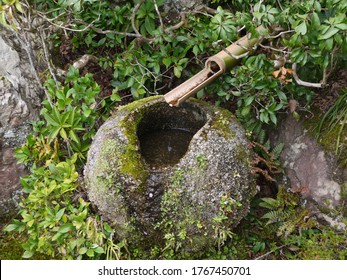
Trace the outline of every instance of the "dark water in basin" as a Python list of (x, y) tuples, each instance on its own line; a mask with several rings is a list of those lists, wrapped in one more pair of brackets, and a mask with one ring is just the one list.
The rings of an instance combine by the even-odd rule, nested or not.
[(183, 156), (186, 152), (188, 148), (190, 142), (194, 134), (188, 131), (177, 129), (171, 129), (169, 130), (162, 130), (150, 132), (140, 136), (139, 139), (140, 141), (141, 153), (143, 157), (149, 165), (156, 168), (168, 166), (176, 164)]

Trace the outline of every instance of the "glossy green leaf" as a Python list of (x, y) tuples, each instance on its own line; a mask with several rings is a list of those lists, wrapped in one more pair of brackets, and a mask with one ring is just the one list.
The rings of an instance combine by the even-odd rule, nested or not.
[(11, 224), (7, 225), (4, 229), (4, 231), (10, 232), (15, 230), (19, 227), (18, 226), (14, 224)]
[(103, 248), (99, 246), (100, 247), (95, 248), (94, 251), (94, 252), (98, 254), (102, 254), (105, 253), (104, 249)]
[(172, 63), (172, 59), (169, 57), (164, 57), (162, 60), (163, 64), (168, 68), (171, 64)]
[(296, 27), (295, 28), (295, 32), (300, 33), (298, 34), (305, 35), (307, 32), (307, 26), (304, 20), (303, 22)]
[(66, 130), (63, 128), (61, 128), (59, 132), (60, 132), (60, 135), (64, 140), (68, 138), (67, 135)]
[(56, 118), (47, 113), (43, 113), (43, 115), (45, 119), (47, 122), (47, 124), (54, 126), (58, 126), (60, 125), (58, 121), (57, 119), (56, 121)]
[(181, 76), (181, 67), (177, 66), (175, 66), (174, 69), (174, 73), (177, 78), (180, 78)]
[(56, 214), (55, 217), (56, 221), (59, 221), (63, 215), (65, 211), (65, 208), (60, 209)]
[(32, 251), (25, 251), (22, 256), (22, 258), (23, 258), (27, 259), (32, 257), (34, 254), (34, 252)]
[(319, 0), (316, 0), (314, 3), (314, 8), (317, 13), (321, 12), (321, 5)]
[(300, 115), (295, 111), (294, 110), (293, 115), (294, 119), (299, 120), (300, 119)]
[(66, 224), (62, 226), (61, 226), (58, 231), (58, 233), (66, 233), (70, 231), (75, 229), (75, 227), (71, 224)]
[(146, 30), (149, 34), (153, 35), (155, 29), (155, 25), (153, 19), (149, 18), (151, 17), (146, 17), (145, 20), (145, 26)]
[(82, 255), (86, 253), (87, 253), (88, 249), (89, 248), (83, 247), (78, 250), (78, 254)]
[(335, 27), (342, 30), (347, 30), (347, 23), (338, 23), (340, 24), (336, 24)]
[(325, 33), (318, 36), (318, 40), (325, 40), (331, 37), (336, 34), (339, 30), (339, 29), (334, 27), (330, 27)]
[(241, 115), (244, 116), (245, 116), (249, 115), (251, 107), (252, 106), (245, 106), (241, 111)]
[(314, 28), (318, 28), (320, 25), (320, 20), (318, 15), (315, 11), (314, 13), (313, 11), (311, 19), (312, 25)]
[(92, 249), (88, 249), (86, 255), (87, 253), (87, 256), (92, 258), (93, 256), (94, 258), (94, 250)]
[(253, 101), (255, 97), (256, 96), (251, 95), (253, 96), (249, 96), (247, 99), (246, 97), (245, 104), (246, 107), (250, 105)]

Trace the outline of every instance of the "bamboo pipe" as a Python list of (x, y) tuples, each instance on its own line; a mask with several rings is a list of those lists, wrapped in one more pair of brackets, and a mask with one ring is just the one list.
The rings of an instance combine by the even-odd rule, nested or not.
[[(195, 75), (166, 94), (164, 96), (166, 102), (171, 106), (178, 106), (201, 89), (209, 84), (225, 72), (237, 64), (239, 60), (250, 52), (256, 44), (257, 44), (262, 40), (262, 36), (250, 39), (251, 34), (249, 33), (215, 55), (207, 59), (205, 64), (205, 68)], [(258, 32), (264, 30), (264, 27), (260, 26), (257, 29)]]

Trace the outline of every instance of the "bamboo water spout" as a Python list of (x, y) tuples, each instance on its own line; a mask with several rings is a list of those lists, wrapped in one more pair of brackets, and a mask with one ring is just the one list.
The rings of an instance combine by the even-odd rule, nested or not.
[[(248, 34), (232, 44), (215, 55), (207, 59), (204, 69), (166, 94), (164, 96), (166, 102), (171, 106), (178, 106), (201, 89), (209, 84), (225, 72), (235, 66), (240, 59), (248, 54), (262, 40), (262, 36), (250, 39), (251, 34)], [(256, 29), (260, 31), (265, 29), (261, 26)]]

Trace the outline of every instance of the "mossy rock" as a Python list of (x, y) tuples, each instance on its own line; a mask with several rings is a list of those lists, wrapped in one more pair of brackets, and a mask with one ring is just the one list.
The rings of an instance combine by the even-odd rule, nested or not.
[[(102, 125), (96, 135), (90, 148), (84, 173), (87, 190), (91, 202), (96, 205), (101, 215), (112, 224), (119, 239), (126, 239), (128, 243), (140, 245), (147, 250), (158, 248), (177, 251), (193, 254), (209, 246), (213, 246), (222, 240), (240, 221), (248, 212), (250, 201), (256, 192), (255, 183), (250, 164), (251, 151), (243, 129), (231, 113), (227, 111), (196, 100), (190, 100), (178, 108), (169, 106), (161, 96), (143, 99), (120, 108), (115, 114)], [(142, 156), (140, 139), (144, 134), (156, 131), (171, 130), (178, 129), (189, 131), (192, 136), (186, 151), (177, 163), (153, 166)]]

